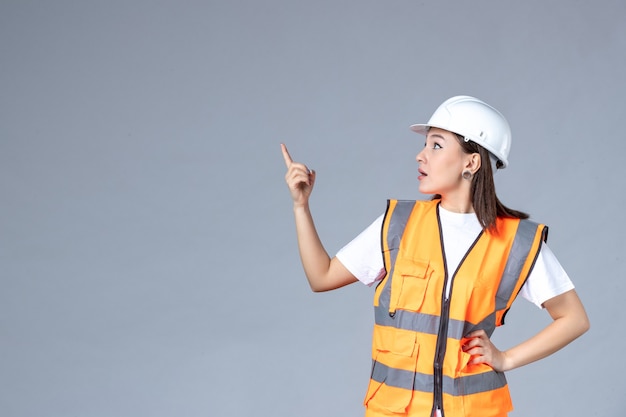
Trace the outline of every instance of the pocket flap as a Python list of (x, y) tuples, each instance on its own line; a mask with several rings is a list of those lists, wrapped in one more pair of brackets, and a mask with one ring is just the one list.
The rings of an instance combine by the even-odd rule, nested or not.
[(431, 271), (429, 261), (404, 257), (399, 257), (396, 261), (395, 268), (396, 273), (403, 276), (407, 276), (419, 278), (426, 278), (433, 272)]
[(381, 352), (390, 352), (395, 354), (409, 357), (414, 355), (417, 350), (416, 348), (418, 344), (416, 333), (412, 331), (383, 326), (375, 326), (374, 335), (374, 345), (377, 350)]

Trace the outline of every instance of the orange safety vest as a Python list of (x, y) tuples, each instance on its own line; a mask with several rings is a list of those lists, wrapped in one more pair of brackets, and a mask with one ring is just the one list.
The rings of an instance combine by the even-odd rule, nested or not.
[[(374, 300), (375, 314), (372, 355), (373, 363), (370, 382), (364, 403), (367, 417), (392, 416), (431, 417), (438, 407), (444, 417), (485, 417), (504, 416), (513, 409), (505, 376), (485, 364), (469, 365), (470, 355), (461, 350), (467, 334), (483, 328), (490, 337), (496, 326), (504, 325), (504, 317), (531, 271), (543, 241), (547, 238), (547, 227), (527, 220), (500, 218), (496, 219), (497, 233), (481, 232), (466, 254), (456, 271), (447, 271), (441, 232), (437, 200), (419, 202), (390, 200), (383, 223), (382, 238), (384, 263), (387, 274), (376, 288)], [(449, 298), (444, 293), (445, 284), (449, 279), (451, 288)]]

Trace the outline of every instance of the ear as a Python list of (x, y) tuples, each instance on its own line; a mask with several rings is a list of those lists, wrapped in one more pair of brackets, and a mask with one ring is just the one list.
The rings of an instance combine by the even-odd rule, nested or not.
[(465, 169), (468, 170), (473, 174), (474, 174), (480, 169), (481, 165), (481, 157), (479, 153), (473, 153), (467, 155), (466, 163), (465, 165)]

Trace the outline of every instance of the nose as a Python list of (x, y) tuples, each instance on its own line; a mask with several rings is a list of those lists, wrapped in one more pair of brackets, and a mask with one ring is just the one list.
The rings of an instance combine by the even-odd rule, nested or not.
[(422, 149), (416, 156), (416, 160), (419, 164), (420, 163), (424, 162), (424, 154), (423, 156), (424, 150), (426, 148), (422, 148)]

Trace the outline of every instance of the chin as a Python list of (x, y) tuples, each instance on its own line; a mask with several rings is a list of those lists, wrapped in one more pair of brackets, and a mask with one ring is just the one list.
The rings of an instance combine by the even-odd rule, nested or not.
[(420, 186), (419, 188), (418, 186), (418, 191), (422, 194), (427, 195), (431, 195), (438, 194), (437, 192), (429, 188)]

